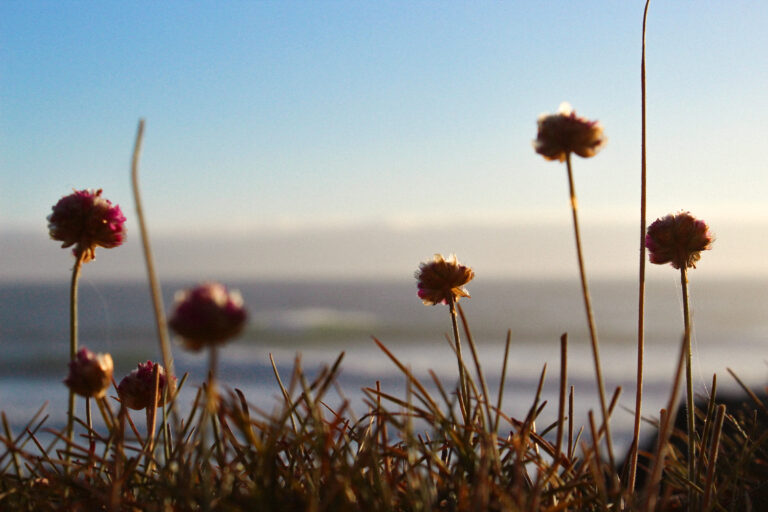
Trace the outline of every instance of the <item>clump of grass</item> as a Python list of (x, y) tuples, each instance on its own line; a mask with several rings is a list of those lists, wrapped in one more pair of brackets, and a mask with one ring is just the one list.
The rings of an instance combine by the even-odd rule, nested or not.
[[(652, 452), (642, 452), (641, 474), (649, 464), (653, 473), (642, 491), (634, 494), (611, 482), (619, 480), (599, 447), (605, 430), (597, 425), (590, 411), (587, 428), (575, 431), (573, 394), (567, 401), (567, 337), (561, 338), (560, 394), (556, 421), (542, 426), (539, 420), (547, 404), (540, 399), (547, 366), (542, 369), (536, 392), (525, 414), (513, 417), (499, 407), (504, 381), (492, 395), (484, 381), (473, 338), (461, 308), (457, 306), (470, 352), (472, 369), (464, 366), (468, 393), (466, 421), (458, 409), (459, 384), (449, 389), (430, 371), (431, 386), (419, 379), (382, 341), (374, 340), (385, 356), (401, 371), (407, 387), (404, 397), (396, 395), (374, 383), (364, 390), (367, 412), (358, 419), (347, 400), (334, 409), (327, 405), (328, 393), (335, 388), (344, 354), (314, 376), (305, 374), (298, 355), (287, 386), (274, 365), (276, 379), (282, 398), (271, 413), (255, 407), (240, 390), (224, 389), (210, 417), (204, 387), (199, 388), (190, 411), (153, 441), (153, 424), (145, 434), (136, 429), (127, 407), (115, 414), (108, 402), (102, 409), (106, 425), (70, 442), (62, 432), (52, 431), (60, 442), (45, 448), (39, 438), (46, 421), (42, 410), (15, 436), (5, 421), (0, 439), (6, 449), (0, 456), (0, 508), (12, 510), (299, 510), (336, 511), (382, 510), (676, 510), (692, 488), (704, 510), (728, 510), (731, 503), (741, 503), (764, 482), (768, 437), (757, 415), (736, 419), (715, 405), (714, 391), (706, 408), (699, 411), (701, 430), (697, 484), (688, 480), (685, 448), (681, 451), (675, 439), (687, 440), (685, 432), (671, 429), (673, 413), (662, 415), (660, 441)], [(155, 403), (161, 403), (159, 414), (167, 414), (186, 380), (186, 374), (167, 401), (160, 401), (160, 386), (154, 386)], [(669, 412), (675, 407), (677, 386), (673, 386)], [(206, 434), (205, 422), (215, 423), (214, 435)], [(510, 341), (508, 336), (502, 369), (506, 367)], [(683, 356), (675, 380), (680, 381)]]

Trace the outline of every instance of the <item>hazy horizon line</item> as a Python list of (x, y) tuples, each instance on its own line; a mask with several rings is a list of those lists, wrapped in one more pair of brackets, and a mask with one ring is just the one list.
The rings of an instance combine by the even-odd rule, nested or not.
[[(304, 280), (332, 278), (358, 280), (412, 276), (419, 264), (436, 253), (456, 253), (461, 261), (473, 267), (478, 276), (546, 279), (576, 276), (577, 270), (572, 228), (568, 222), (550, 223), (500, 223), (448, 224), (440, 226), (414, 226), (407, 229), (371, 223), (361, 223), (345, 228), (305, 228), (294, 230), (248, 231), (207, 233), (195, 227), (164, 234), (150, 229), (157, 272), (166, 279), (261, 279), (266, 278)], [(68, 274), (72, 265), (71, 255), (48, 237), (44, 228), (31, 231), (0, 228), (0, 281), (58, 279)], [(704, 252), (694, 279), (768, 276), (768, 266), (762, 256), (768, 242), (755, 234), (763, 232), (768, 224), (749, 222), (718, 224), (713, 250)], [(602, 222), (583, 222), (582, 234), (587, 271), (591, 279), (636, 276), (639, 262), (639, 235), (636, 224), (605, 218)], [(127, 243), (113, 250), (97, 249), (97, 260), (86, 267), (84, 273), (92, 280), (137, 280), (144, 276), (144, 262), (137, 230), (129, 229)], [(674, 276), (670, 269), (649, 264), (647, 278)]]

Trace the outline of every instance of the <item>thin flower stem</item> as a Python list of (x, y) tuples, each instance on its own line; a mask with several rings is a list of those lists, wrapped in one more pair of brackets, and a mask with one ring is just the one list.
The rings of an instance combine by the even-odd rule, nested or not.
[[(161, 289), (155, 272), (150, 243), (141, 201), (139, 182), (139, 162), (143, 140), (144, 120), (140, 118), (137, 132), (131, 166), (132, 185), (144, 256), (146, 265), (156, 324), (156, 329), (166, 373), (170, 396), (175, 392), (174, 365), (168, 334)], [(175, 404), (171, 404), (172, 411)]]
[(566, 159), (570, 197), (578, 261), (582, 290), (590, 336), (601, 408), (610, 465), (611, 469), (615, 468), (611, 431), (609, 425), (609, 419), (606, 402), (604, 384), (599, 353), (599, 348), (597, 335), (583, 258), (577, 211), (578, 207), (575, 191), (571, 162), (571, 154), (567, 152)]
[(642, 32), (641, 81), (641, 167), (640, 236), (640, 254), (638, 288), (638, 318), (637, 341), (637, 360), (636, 393), (633, 438), (631, 445), (627, 487), (627, 492), (630, 494), (634, 492), (636, 477), (641, 420), (644, 364), (644, 335), (646, 248), (645, 243), (646, 229), (646, 179), (647, 175), (646, 116), (646, 30), (648, 11), (650, 0), (646, 0), (643, 17)]
[(218, 361), (218, 351), (216, 346), (211, 346), (209, 353), (209, 366), (206, 408), (210, 412), (215, 411), (215, 402), (217, 393), (216, 390), (216, 373)]
[(218, 350), (215, 345), (210, 347), (210, 358), (208, 392), (206, 407), (207, 413), (210, 417), (212, 424), (214, 435), (214, 443), (217, 455), (220, 459), (224, 459), (220, 440), (220, 434), (218, 422), (218, 396), (216, 378), (216, 374), (218, 363)]
[[(70, 291), (70, 362), (75, 360), (78, 348), (78, 283), (85, 255), (85, 251), (81, 251), (76, 254), (76, 258), (72, 273)], [(67, 424), (66, 437), (69, 446), (73, 443), (75, 405), (75, 393), (69, 388)], [(70, 451), (68, 446), (65, 458), (67, 463), (70, 459)]]
[(209, 458), (209, 453), (207, 449), (207, 431), (209, 418), (213, 417), (214, 404), (216, 397), (216, 369), (218, 358), (217, 350), (215, 346), (211, 346), (209, 350), (209, 362), (208, 377), (205, 386), (205, 401), (200, 415), (198, 428), (200, 441), (199, 446), (199, 453), (200, 463), (207, 468), (210, 463)]
[[(688, 284), (687, 275), (687, 268), (683, 265), (680, 270), (681, 272), (681, 282), (683, 299), (685, 360), (686, 364), (685, 372), (686, 384), (687, 426), (688, 470), (688, 478), (692, 485), (696, 474), (695, 469), (696, 446), (695, 445), (695, 418), (692, 373), (692, 359), (690, 318)], [(693, 501), (696, 497), (692, 486), (689, 486), (689, 510), (696, 510)]]
[(469, 405), (468, 400), (469, 396), (466, 384), (466, 380), (462, 355), (456, 307), (454, 298), (450, 299), (449, 306), (451, 317), (459, 371), (460, 397), (459, 403), (461, 407), (461, 410), (465, 423), (468, 421), (468, 417)]

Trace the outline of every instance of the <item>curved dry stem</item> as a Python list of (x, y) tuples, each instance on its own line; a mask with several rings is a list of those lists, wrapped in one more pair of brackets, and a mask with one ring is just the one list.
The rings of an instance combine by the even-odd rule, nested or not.
[(143, 140), (144, 120), (140, 118), (138, 126), (131, 167), (132, 185), (138, 222), (142, 243), (144, 257), (146, 265), (156, 324), (156, 329), (166, 373), (170, 396), (175, 392), (174, 367), (168, 334), (161, 289), (156, 276), (150, 243), (141, 201), (139, 182), (139, 162)]

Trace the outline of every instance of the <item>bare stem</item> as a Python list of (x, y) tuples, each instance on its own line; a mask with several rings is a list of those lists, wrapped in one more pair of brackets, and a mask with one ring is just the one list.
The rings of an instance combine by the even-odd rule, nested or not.
[[(681, 274), (681, 282), (683, 299), (685, 360), (686, 364), (685, 370), (686, 386), (687, 426), (688, 464), (688, 478), (692, 484), (695, 477), (695, 462), (696, 452), (695, 439), (696, 435), (695, 428), (695, 408), (693, 392), (691, 336), (687, 268), (684, 266), (680, 268)], [(695, 496), (693, 487), (689, 487), (689, 510), (695, 510), (693, 502)]]
[(645, 263), (646, 249), (645, 245), (646, 227), (646, 171), (647, 167), (646, 150), (646, 30), (648, 11), (650, 0), (646, 0), (643, 17), (642, 34), (641, 79), (641, 167), (640, 236), (640, 253), (638, 291), (638, 318), (637, 341), (637, 369), (636, 392), (633, 439), (631, 444), (627, 488), (628, 493), (633, 493), (635, 487), (641, 420), (644, 364), (644, 328), (645, 306)]
[[(78, 348), (78, 284), (83, 262), (85, 255), (85, 251), (80, 250), (76, 255), (76, 260), (72, 272), (70, 291), (70, 362), (75, 360)], [(73, 442), (75, 405), (75, 393), (69, 388), (67, 426), (66, 434), (68, 443), (70, 446)], [(68, 463), (70, 458), (68, 446), (65, 459)]]
[(606, 402), (604, 384), (599, 353), (599, 347), (597, 335), (583, 258), (577, 212), (578, 208), (574, 185), (570, 153), (567, 153), (566, 159), (570, 196), (579, 269), (582, 288), (582, 292), (586, 313), (596, 374), (596, 378), (606, 438), (609, 460), (611, 468), (615, 468), (612, 440), (609, 424), (609, 417)]
[(143, 140), (144, 120), (140, 118), (132, 159), (132, 185), (136, 210), (139, 226), (153, 305), (156, 324), (156, 329), (168, 382), (169, 397), (175, 392), (174, 368), (172, 354), (168, 337), (167, 327), (161, 290), (155, 271), (150, 243), (141, 201), (139, 182), (139, 162)]

